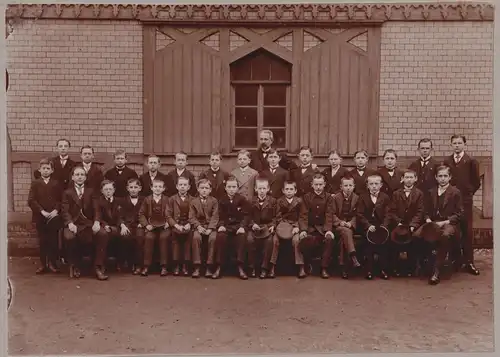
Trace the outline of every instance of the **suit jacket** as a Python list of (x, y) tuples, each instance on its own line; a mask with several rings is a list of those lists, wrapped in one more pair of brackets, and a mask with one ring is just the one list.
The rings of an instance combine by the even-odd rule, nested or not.
[(346, 176), (350, 173), (349, 172), (345, 167), (341, 166), (340, 166), (336, 173), (335, 173), (332, 178), (332, 168), (330, 167), (326, 168), (322, 173), (325, 177), (326, 181), (326, 184), (325, 191), (331, 194), (335, 194), (341, 190), (340, 186), (342, 177)]
[[(179, 220), (181, 219), (181, 212), (180, 205), (182, 201), (178, 193), (169, 198), (168, 203), (166, 207), (167, 217), (167, 221), (171, 227), (176, 226), (174, 225), (179, 224)], [(193, 197), (188, 194), (185, 199), (188, 201), (188, 208), (193, 198)], [(189, 207), (186, 215), (187, 220), (189, 220)]]
[(370, 225), (378, 226), (382, 225), (386, 227), (386, 229), (389, 224), (389, 217), (388, 213), (389, 211), (390, 199), (388, 195), (380, 191), (375, 206), (373, 203), (370, 196), (370, 192), (366, 192), (361, 194), (358, 200), (357, 215), (357, 221), (358, 227), (366, 231)]
[[(251, 158), (250, 167), (257, 171), (259, 173), (263, 171), (268, 168), (269, 168), (269, 164), (267, 160), (264, 156), (263, 152), (261, 148), (260, 148), (255, 151), (251, 153)], [(281, 151), (279, 154), (281, 158), (280, 161), (279, 166), (288, 171), (296, 168), (297, 166), (294, 161), (290, 159), (285, 151)]]
[[(61, 191), (62, 196), (62, 191), (66, 190), (69, 186), (72, 181), (71, 178), (71, 173), (72, 169), (76, 166), (76, 162), (72, 160), (68, 157), (64, 167), (62, 166), (61, 161), (59, 156), (56, 156), (50, 159), (52, 161), (54, 170), (51, 176), (54, 179), (59, 183)], [(37, 179), (41, 177), (40, 173), (37, 169), (34, 173), (34, 178)]]
[(116, 167), (109, 169), (104, 175), (105, 179), (112, 180), (115, 184), (115, 197), (124, 197), (128, 196), (127, 185), (127, 180), (134, 178), (138, 178), (137, 173), (132, 169), (126, 166), (125, 166), (120, 174)]
[(393, 228), (400, 223), (408, 226), (412, 226), (416, 229), (423, 223), (424, 209), (425, 209), (424, 202), (424, 195), (422, 191), (415, 187), (413, 187), (408, 197), (407, 198), (403, 188), (396, 190), (393, 194), (389, 208), (390, 224)]
[[(344, 200), (344, 196), (343, 192), (337, 192), (333, 197), (333, 226), (336, 228), (340, 227), (340, 222), (345, 220), (342, 214), (342, 208)], [(349, 221), (353, 229), (357, 229), (356, 228), (357, 207), (359, 196), (353, 192), (352, 194), (350, 207), (350, 213), (352, 217)]]
[(190, 203), (189, 218), (189, 222), (194, 229), (197, 229), (198, 226), (208, 229), (215, 230), (219, 221), (219, 214), (218, 203), (217, 199), (211, 196), (207, 197), (205, 205), (203, 205), (199, 196), (192, 199)]
[(368, 192), (367, 185), (367, 177), (369, 176), (377, 173), (377, 171), (368, 167), (365, 167), (365, 170), (362, 176), (360, 176), (358, 171), (356, 167), (349, 171), (349, 173), (354, 179), (355, 183), (355, 187), (354, 192), (359, 196), (364, 193)]
[(211, 168), (207, 170), (202, 172), (199, 176), (198, 181), (202, 179), (207, 179), (211, 181), (212, 187), (211, 196), (212, 196), (218, 199), (222, 198), (226, 193), (225, 188), (225, 184), (230, 175), (229, 173), (220, 169), (216, 172), (213, 172)]
[[(452, 225), (458, 225), (463, 218), (464, 210), (461, 192), (455, 187), (450, 184), (444, 193), (444, 200), (442, 209), (440, 211), (440, 215), (448, 219)], [(438, 188), (437, 186), (431, 190), (425, 201), (425, 209), (424, 220), (430, 218), (434, 222), (437, 218), (435, 214), (438, 207)]]
[(113, 226), (117, 227), (121, 225), (120, 208), (119, 201), (114, 197), (111, 203), (102, 195), (93, 200), (94, 206), (94, 220), (100, 222), (104, 226)]
[(231, 202), (227, 194), (219, 200), (219, 220), (218, 227), (223, 226), (227, 229), (237, 230), (238, 228), (242, 227), (246, 229), (248, 225), (248, 219), (249, 203), (242, 194), (236, 193)]
[(136, 228), (139, 223), (139, 212), (145, 197), (139, 196), (136, 205), (133, 204), (129, 195), (125, 197), (119, 198), (117, 200), (119, 204), (120, 210), (119, 209), (120, 217), (120, 221), (128, 227)]
[(277, 167), (274, 175), (269, 168), (267, 168), (261, 172), (260, 176), (267, 178), (269, 181), (270, 189), (269, 194), (276, 199), (280, 198), (283, 194), (283, 188), (285, 183), (289, 178), (289, 172), (281, 167)]
[[(152, 184), (151, 175), (150, 177), (149, 171), (147, 171), (139, 177), (139, 179), (141, 183), (142, 189), (140, 193), (141, 196), (146, 197), (151, 196), (152, 192), (151, 188)], [(162, 173), (158, 171), (155, 177), (155, 179), (162, 180), (165, 184), (166, 186), (166, 178), (165, 174)]]
[[(139, 211), (139, 223), (143, 228), (150, 224), (150, 219), (152, 215), (153, 210), (152, 206), (153, 202), (153, 197), (154, 196), (150, 195), (143, 200), (141, 207)], [(167, 207), (169, 198), (162, 194), (161, 203), (162, 211), (163, 213), (164, 223), (167, 223)]]
[(329, 231), (332, 231), (333, 227), (333, 197), (328, 193), (324, 192), (320, 195), (318, 195), (314, 192), (309, 192), (302, 197), (301, 209), (299, 219), (299, 227), (300, 231), (305, 231), (309, 233), (316, 231), (321, 234), (324, 234)]
[(238, 180), (239, 188), (238, 193), (244, 196), (247, 201), (251, 201), (255, 193), (255, 180), (258, 172), (250, 167), (247, 167), (244, 172), (239, 168), (234, 169), (231, 173)]
[(255, 224), (262, 226), (270, 227), (272, 226), (276, 227), (276, 211), (277, 207), (276, 200), (274, 197), (268, 195), (262, 205), (259, 204), (259, 200), (257, 196), (254, 197), (252, 201), (250, 206), (249, 219), (249, 230)]
[(78, 226), (92, 226), (94, 221), (94, 209), (93, 202), (95, 194), (91, 188), (84, 187), (83, 198), (79, 200), (77, 192), (74, 186), (73, 186), (63, 192), (61, 208), (64, 226), (68, 226), (69, 223), (73, 223)]
[(454, 156), (452, 155), (446, 158), (444, 163), (451, 167), (451, 173), (452, 177), (450, 183), (452, 185), (459, 189), (462, 195), (463, 202), (472, 202), (472, 197), (480, 187), (481, 183), (481, 180), (479, 172), (479, 165), (478, 161), (470, 156), (465, 152), (462, 158), (458, 163), (455, 163)]
[(289, 204), (285, 196), (283, 196), (278, 199), (276, 204), (277, 206), (276, 211), (277, 209), (276, 218), (276, 225), (283, 221), (290, 223), (294, 227), (299, 227), (298, 223), (301, 209), (302, 199), (297, 197), (293, 197), (292, 202)]
[(386, 193), (390, 197), (392, 197), (392, 194), (397, 190), (403, 187), (403, 183), (401, 182), (404, 172), (396, 167), (394, 170), (393, 176), (390, 175), (388, 170), (385, 166), (378, 169), (378, 173), (382, 178), (383, 183), (381, 191)]
[(290, 172), (290, 179), (297, 184), (297, 196), (300, 197), (304, 196), (307, 193), (313, 192), (312, 184), (313, 176), (321, 171), (317, 168), (313, 169), (311, 165), (307, 167), (304, 173), (302, 173), (302, 167), (298, 167)]
[[(95, 163), (92, 163), (86, 177), (85, 186), (86, 187), (92, 188), (92, 189), (95, 196), (97, 198), (100, 193), (101, 188), (100, 187), (101, 184), (104, 179), (104, 174), (103, 174), (101, 166)], [(80, 162), (75, 165), (78, 166), (82, 166), (83, 168), (83, 164), (84, 163)]]
[(28, 198), (28, 205), (32, 211), (32, 222), (45, 222), (46, 218), (41, 213), (42, 209), (48, 212), (52, 212), (55, 208), (61, 215), (61, 207), (62, 191), (60, 190), (61, 186), (58, 181), (51, 177), (50, 177), (47, 185), (42, 178), (37, 179), (32, 181)]
[[(176, 195), (178, 191), (176, 187), (179, 176), (175, 168), (168, 173), (165, 178), (166, 179), (166, 183), (165, 195), (169, 197)], [(189, 170), (185, 169), (180, 176), (187, 178), (189, 180), (190, 188), (188, 192), (189, 195), (193, 196), (193, 197), (197, 195), (197, 190), (195, 178), (193, 174)]]
[(435, 159), (431, 157), (427, 163), (423, 166), (420, 158), (419, 158), (410, 164), (409, 168), (417, 173), (417, 181), (416, 185), (423, 193), (427, 193), (438, 184), (435, 177), (437, 168), (439, 164)]

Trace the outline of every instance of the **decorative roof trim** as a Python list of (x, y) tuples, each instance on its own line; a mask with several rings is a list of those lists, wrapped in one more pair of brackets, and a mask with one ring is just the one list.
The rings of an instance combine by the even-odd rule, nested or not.
[(72, 19), (127, 20), (177, 22), (196, 24), (219, 22), (232, 23), (267, 23), (271, 22), (288, 23), (306, 23), (327, 22), (331, 23), (360, 22), (405, 21), (492, 21), (494, 17), (494, 5), (489, 3), (472, 3), (468, 2), (454, 3), (437, 3), (397, 3), (385, 4), (381, 3), (363, 4), (276, 4), (254, 5), (249, 4), (239, 5), (234, 4), (218, 5), (183, 5), (103, 4), (28, 4), (8, 5), (6, 13), (6, 19)]

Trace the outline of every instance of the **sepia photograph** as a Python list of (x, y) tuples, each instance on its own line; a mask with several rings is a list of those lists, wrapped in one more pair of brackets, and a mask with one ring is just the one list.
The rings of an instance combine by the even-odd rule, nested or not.
[(493, 130), (494, 2), (455, 1), (373, 2), (224, 4), (15, 2), (5, 5), (5, 119), (2, 135), (6, 141), (2, 175), (6, 172), (2, 210), (5, 226), (8, 355), (277, 354), (417, 353), (494, 352), (493, 281)]

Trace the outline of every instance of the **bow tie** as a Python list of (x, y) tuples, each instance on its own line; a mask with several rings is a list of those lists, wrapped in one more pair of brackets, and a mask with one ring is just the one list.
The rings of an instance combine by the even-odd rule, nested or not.
[(265, 198), (263, 199), (258, 198), (258, 202), (260, 203), (264, 203), (265, 202)]
[(404, 192), (411, 192), (412, 188), (404, 188)]
[(378, 194), (379, 196), (378, 192), (377, 194), (371, 194), (370, 193), (371, 197), (378, 198)]
[(392, 173), (396, 170), (394, 169), (388, 169), (386, 170), (390, 173)]

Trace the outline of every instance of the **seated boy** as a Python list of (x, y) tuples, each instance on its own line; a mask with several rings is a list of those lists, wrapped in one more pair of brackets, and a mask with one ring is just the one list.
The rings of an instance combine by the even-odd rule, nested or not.
[[(328, 268), (330, 263), (334, 237), (332, 230), (333, 205), (332, 200), (332, 196), (324, 191), (325, 187), (325, 177), (320, 173), (316, 173), (312, 179), (312, 184), (313, 192), (306, 193), (303, 197), (299, 219), (300, 238), (299, 247), (307, 262), (310, 262), (316, 252), (321, 252), (321, 277), (325, 279), (329, 279)], [(299, 269), (299, 277), (306, 277), (303, 263)]]
[[(408, 229), (409, 239), (422, 223), (424, 211), (424, 194), (414, 185), (417, 181), (417, 174), (412, 170), (406, 170), (403, 175), (403, 181), (404, 187), (397, 190), (393, 193), (389, 209), (389, 229), (392, 231), (391, 236), (395, 234), (394, 229), (399, 226), (403, 226)], [(414, 241), (408, 243), (403, 245), (390, 242), (390, 262), (394, 275), (398, 276), (401, 274), (397, 266), (398, 257), (403, 248), (407, 253), (409, 267), (414, 267), (416, 263)], [(410, 276), (413, 274), (409, 271), (405, 273)]]
[(140, 274), (144, 261), (144, 229), (139, 222), (139, 211), (145, 198), (139, 195), (142, 188), (139, 178), (130, 178), (127, 183), (127, 187), (128, 195), (119, 200), (120, 212), (120, 235), (131, 241), (131, 248), (132, 250), (128, 256), (129, 260), (133, 261), (134, 266), (133, 270), (133, 274), (136, 275)]
[[(281, 240), (286, 239), (291, 239), (294, 253), (294, 260), (299, 269), (304, 266), (304, 259), (299, 247), (299, 218), (302, 200), (295, 196), (297, 191), (296, 183), (292, 181), (286, 181), (283, 190), (283, 196), (277, 200), (276, 217), (276, 225), (277, 229), (273, 238), (273, 248), (270, 261), (271, 265), (268, 276), (272, 279), (275, 275), (275, 268), (278, 258), (279, 249)], [(304, 278), (305, 274), (304, 269), (301, 269), (303, 276), (299, 276)], [(280, 227), (283, 227), (283, 231), (286, 233), (280, 233)]]
[(348, 273), (344, 261), (346, 253), (353, 267), (358, 268), (360, 264), (357, 259), (354, 241), (354, 233), (356, 230), (356, 211), (358, 199), (358, 195), (354, 193), (354, 179), (349, 176), (341, 178), (340, 192), (333, 195), (333, 222), (334, 232), (340, 239), (339, 265), (341, 266), (342, 274), (342, 279), (348, 279)]
[[(382, 183), (382, 178), (377, 174), (373, 174), (367, 177), (367, 191), (359, 195), (357, 211), (357, 223), (361, 233), (365, 238), (368, 232), (373, 233), (380, 227), (387, 229), (388, 223), (388, 212), (390, 201), (389, 196), (381, 191)], [(374, 255), (376, 252), (379, 258), (380, 274), (381, 278), (387, 280), (389, 277), (386, 272), (387, 268), (387, 242), (380, 244), (373, 244), (367, 240), (365, 243), (365, 249), (364, 253), (366, 260), (366, 279), (373, 280), (373, 269)]]
[(197, 184), (198, 188), (198, 197), (193, 198), (190, 203), (189, 218), (189, 222), (193, 230), (192, 251), (192, 256), (194, 268), (192, 276), (197, 279), (200, 275), (200, 267), (202, 262), (201, 253), (202, 240), (205, 236), (208, 240), (208, 250), (206, 263), (207, 267), (205, 277), (212, 277), (213, 274), (212, 269), (213, 267), (217, 225), (219, 220), (218, 207), (217, 199), (210, 195), (211, 191), (211, 181), (207, 179), (200, 179)]
[(248, 225), (248, 202), (241, 194), (237, 193), (238, 189), (238, 180), (232, 176), (226, 180), (226, 195), (219, 200), (219, 220), (216, 239), (215, 254), (217, 267), (211, 278), (218, 279), (220, 276), (221, 267), (226, 260), (226, 254), (227, 250), (232, 250), (236, 251), (238, 267), (239, 277), (244, 280), (249, 279), (244, 269), (246, 250), (246, 233), (245, 229)]
[(276, 224), (276, 199), (268, 195), (269, 189), (269, 183), (267, 179), (257, 177), (255, 185), (255, 190), (257, 194), (253, 199), (249, 208), (249, 222), (248, 247), (249, 265), (251, 269), (251, 277), (255, 277), (258, 266), (258, 255), (261, 259), (261, 265), (260, 278), (263, 279), (267, 277), (273, 246), (273, 235)]
[(36, 225), (37, 234), (39, 241), (40, 267), (36, 270), (36, 274), (42, 274), (48, 271), (55, 273), (60, 272), (57, 266), (58, 246), (58, 236), (62, 223), (60, 214), (61, 208), (61, 184), (52, 177), (53, 171), (53, 162), (48, 159), (41, 159), (39, 166), (40, 177), (32, 181), (28, 198), (28, 205), (31, 209), (33, 213), (32, 220)]
[(95, 195), (91, 187), (85, 187), (86, 172), (84, 168), (80, 166), (75, 166), (72, 171), (72, 176), (73, 186), (69, 188), (63, 193), (62, 202), (62, 215), (64, 227), (63, 233), (67, 252), (66, 256), (70, 265), (70, 278), (79, 278), (81, 274), (80, 269), (82, 257), (82, 247), (93, 244), (95, 252), (94, 264), (96, 275), (99, 280), (106, 280), (107, 278), (103, 270), (106, 257), (106, 251), (108, 243), (107, 236), (103, 235), (93, 235), (92, 227), (94, 219), (94, 212), (93, 199)]
[(160, 276), (167, 276), (168, 245), (169, 231), (168, 232), (169, 225), (167, 221), (167, 212), (168, 198), (162, 194), (166, 188), (163, 180), (159, 179), (154, 179), (152, 183), (152, 195), (145, 198), (139, 212), (139, 224), (145, 228), (144, 257), (144, 265), (141, 276), (148, 276), (149, 268), (152, 263), (153, 252), (155, 239), (158, 239), (160, 251), (160, 261), (161, 269)]
[[(189, 275), (188, 266), (191, 261), (192, 226), (189, 222), (190, 201), (194, 198), (187, 193), (190, 191), (190, 180), (186, 177), (180, 175), (177, 179), (177, 186), (178, 193), (170, 197), (167, 207), (167, 221), (171, 229), (172, 248), (173, 252), (172, 257), (175, 265), (174, 272), (175, 276), (179, 275), (182, 261), (182, 274), (185, 276)], [(183, 247), (181, 258), (181, 246)]]
[[(436, 179), (439, 185), (431, 190), (426, 200), (424, 218), (426, 223), (435, 222), (439, 230), (439, 235), (437, 241), (432, 245), (436, 245), (437, 255), (433, 269), (433, 273), (429, 280), (429, 284), (434, 285), (440, 283), (440, 272), (447, 255), (450, 251), (450, 247), (452, 243), (452, 239), (457, 239), (457, 234), (464, 211), (460, 191), (455, 187), (450, 185), (451, 176), (449, 167), (444, 165), (438, 167), (436, 171)], [(415, 233), (416, 237), (427, 239), (423, 233), (422, 225)]]

